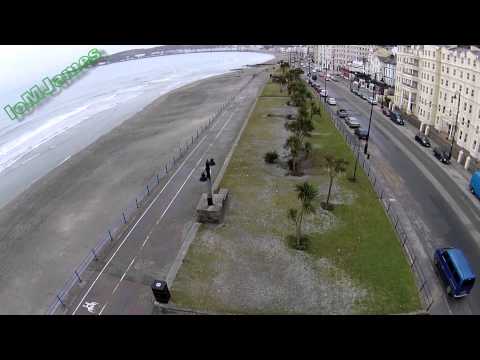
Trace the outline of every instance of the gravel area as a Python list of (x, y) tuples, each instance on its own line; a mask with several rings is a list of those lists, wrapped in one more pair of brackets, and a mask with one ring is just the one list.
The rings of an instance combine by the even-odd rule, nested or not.
[[(280, 156), (285, 155), (283, 145), (289, 134), (284, 128), (285, 116), (294, 112), (290, 106), (269, 108), (260, 118), (261, 128), (256, 123), (251, 130), (262, 134), (251, 138), (246, 132), (242, 137), (248, 137), (248, 147), (243, 147), (244, 151), (255, 149), (255, 156), (249, 156), (250, 168), (243, 161), (232, 159), (236, 180), (235, 186), (227, 182), (230, 192), (224, 224), (218, 225), (203, 225), (194, 242), (186, 260), (192, 266), (189, 270), (182, 267), (172, 289), (175, 297), (175, 292), (182, 294), (179, 306), (213, 306), (202, 310), (252, 314), (350, 314), (358, 312), (358, 304), (365, 299), (368, 293), (328, 259), (313, 257), (306, 252), (294, 250), (287, 245), (286, 236), (294, 232), (294, 226), (286, 219), (286, 208), (299, 205), (293, 190), (295, 183), (307, 180), (319, 185), (320, 198), (328, 192), (328, 177), (309, 175), (299, 177), (286, 176), (286, 170), (279, 165), (264, 164), (263, 153), (276, 149)], [(305, 218), (303, 228), (305, 233), (322, 233), (337, 226), (339, 222), (332, 212), (325, 211), (318, 205), (316, 214)], [(333, 203), (348, 203), (353, 201), (353, 195), (345, 191), (337, 183), (332, 197)], [(251, 187), (245, 186), (244, 177), (250, 177), (253, 182)], [(236, 152), (242, 151), (242, 139)], [(197, 259), (210, 259), (204, 264)], [(203, 274), (194, 273), (196, 269)], [(242, 153), (242, 159), (248, 154)]]

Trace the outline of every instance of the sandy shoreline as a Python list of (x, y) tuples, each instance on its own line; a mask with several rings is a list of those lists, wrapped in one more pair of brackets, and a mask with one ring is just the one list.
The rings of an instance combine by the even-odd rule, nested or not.
[(201, 80), (177, 89), (158, 98), (135, 115), (53, 170), (0, 210), (0, 314), (18, 313), (27, 314), (43, 313), (52, 299), (74, 269), (107, 229), (110, 224), (120, 216), (122, 208), (128, 204), (158, 169), (162, 168), (171, 157), (173, 149), (191, 137), (208, 119), (226, 99), (234, 95), (250, 79), (250, 74), (259, 70), (249, 68), (242, 70)]

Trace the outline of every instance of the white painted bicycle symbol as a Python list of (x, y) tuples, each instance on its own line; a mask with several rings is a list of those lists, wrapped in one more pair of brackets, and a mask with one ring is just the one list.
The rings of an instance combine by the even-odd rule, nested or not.
[(100, 303), (94, 302), (84, 302), (86, 303), (81, 306), (88, 309), (86, 310), (91, 313), (95, 313), (95, 306), (99, 304)]

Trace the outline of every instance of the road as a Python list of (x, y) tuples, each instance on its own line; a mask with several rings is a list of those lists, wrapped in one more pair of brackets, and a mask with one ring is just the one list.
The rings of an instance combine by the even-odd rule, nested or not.
[(206, 192), (206, 184), (199, 181), (206, 159), (215, 158), (216, 165), (213, 169), (213, 178), (221, 167), (262, 86), (267, 81), (267, 74), (261, 68), (253, 79), (236, 97), (217, 119), (210, 129), (201, 136), (151, 202), (134, 222), (127, 233), (104, 259), (92, 263), (85, 273), (87, 279), (80, 288), (75, 288), (70, 295), (67, 309), (59, 308), (58, 313), (79, 315), (140, 314), (155, 314), (159, 310), (154, 306), (151, 285), (155, 279), (166, 279), (170, 269), (194, 220), (194, 212), (202, 192)]
[[(369, 148), (372, 163), (380, 169), (386, 185), (403, 209), (413, 236), (417, 239), (416, 250), (420, 255), (422, 268), (433, 286), (435, 302), (431, 309), (432, 314), (480, 314), (480, 285), (475, 286), (469, 297), (458, 300), (449, 299), (432, 264), (432, 256), (435, 248), (446, 246), (459, 247), (465, 252), (476, 274), (480, 274), (480, 206), (478, 200), (465, 189), (465, 183), (460, 183), (451, 178), (451, 170), (434, 158), (431, 149), (424, 148), (414, 141), (413, 136), (415, 130), (409, 123), (404, 127), (396, 125), (381, 113), (380, 106), (374, 106), (370, 135)], [(336, 82), (328, 81), (327, 86), (330, 95), (337, 99), (337, 108), (341, 107), (351, 111), (364, 128), (368, 128), (371, 104), (350, 92), (348, 82)], [(324, 81), (319, 83), (324, 87)]]

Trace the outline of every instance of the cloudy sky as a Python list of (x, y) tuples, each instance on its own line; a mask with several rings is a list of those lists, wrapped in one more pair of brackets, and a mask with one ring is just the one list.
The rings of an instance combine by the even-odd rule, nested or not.
[(111, 54), (129, 49), (154, 47), (158, 45), (0, 45), (0, 93), (26, 88), (25, 90), (39, 82), (45, 77), (55, 75), (80, 57), (87, 54), (89, 50), (95, 47), (99, 49), (104, 50), (107, 54)]

